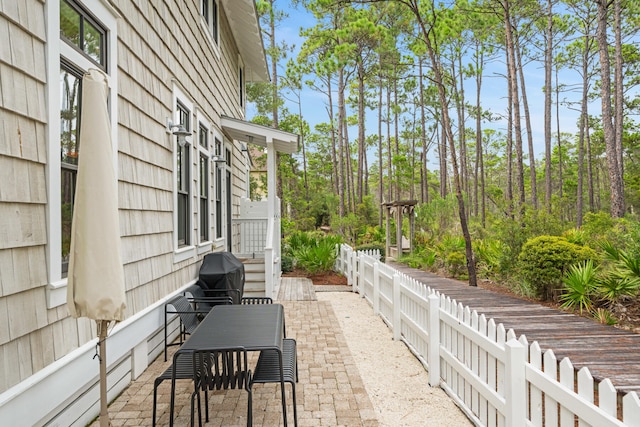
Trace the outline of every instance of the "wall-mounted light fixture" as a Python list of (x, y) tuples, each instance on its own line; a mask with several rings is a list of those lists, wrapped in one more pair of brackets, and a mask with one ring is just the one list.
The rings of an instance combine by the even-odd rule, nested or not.
[(187, 130), (180, 124), (175, 124), (169, 119), (167, 119), (167, 132), (177, 137), (177, 142), (180, 147), (184, 147), (187, 143), (186, 136), (190, 136), (191, 132)]
[(212, 155), (211, 158), (212, 161), (217, 164), (225, 164), (226, 162), (226, 160), (221, 156), (216, 155)]

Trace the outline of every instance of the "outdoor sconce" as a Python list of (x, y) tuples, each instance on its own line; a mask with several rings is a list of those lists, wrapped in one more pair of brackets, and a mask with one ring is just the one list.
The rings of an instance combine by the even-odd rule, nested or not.
[(191, 132), (186, 130), (183, 125), (178, 124), (174, 124), (169, 118), (167, 121), (167, 132), (168, 132), (177, 137), (177, 142), (180, 147), (184, 147), (187, 142), (185, 137), (191, 135)]
[(226, 162), (226, 161), (223, 157), (215, 155), (212, 155), (211, 158), (212, 161), (217, 164), (225, 164)]

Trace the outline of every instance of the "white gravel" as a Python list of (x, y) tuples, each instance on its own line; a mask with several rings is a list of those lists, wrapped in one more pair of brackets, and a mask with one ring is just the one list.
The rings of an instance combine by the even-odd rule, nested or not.
[(440, 387), (429, 387), (427, 372), (402, 341), (393, 341), (391, 331), (381, 319), (373, 314), (373, 309), (360, 295), (349, 292), (316, 292), (318, 300), (330, 302), (341, 327), (351, 352), (355, 360), (367, 392), (378, 415), (380, 426), (424, 427), (428, 426), (441, 427), (474, 426), (471, 422)]

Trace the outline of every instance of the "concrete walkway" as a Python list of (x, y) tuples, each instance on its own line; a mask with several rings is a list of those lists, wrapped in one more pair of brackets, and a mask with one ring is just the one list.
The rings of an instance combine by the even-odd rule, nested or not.
[[(299, 372), (299, 382), (296, 387), (298, 408), (298, 425), (303, 426), (378, 426), (377, 417), (330, 303), (325, 301), (278, 301), (284, 305), (288, 336), (296, 339), (298, 344)], [(162, 355), (110, 405), (109, 412), (113, 426), (147, 426), (152, 424), (153, 380), (166, 369), (170, 362), (164, 362)], [(207, 426), (246, 426), (247, 395), (245, 391), (229, 390), (222, 392), (212, 392), (209, 397), (210, 420)], [(283, 425), (279, 386), (274, 384), (255, 384), (253, 390), (253, 408), (254, 426), (272, 426)], [(189, 426), (191, 381), (177, 381), (177, 400), (175, 426)], [(168, 425), (169, 419), (170, 381), (165, 381), (158, 387), (158, 425)], [(287, 385), (288, 417), (289, 425), (293, 426), (293, 415), (289, 385)], [(97, 421), (91, 426), (99, 427)]]

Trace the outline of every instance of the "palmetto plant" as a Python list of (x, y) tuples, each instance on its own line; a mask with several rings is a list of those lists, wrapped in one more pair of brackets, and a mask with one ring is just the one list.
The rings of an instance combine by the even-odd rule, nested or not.
[(598, 291), (602, 298), (608, 303), (613, 303), (617, 302), (623, 298), (633, 296), (638, 292), (638, 283), (639, 282), (620, 277), (614, 272), (601, 279), (598, 284)]
[(614, 325), (618, 322), (617, 321), (611, 312), (603, 308), (597, 308), (593, 314), (596, 320), (603, 324), (610, 325)]
[(598, 283), (598, 291), (601, 295), (603, 299), (609, 303), (614, 303), (624, 298), (636, 296), (640, 288), (640, 256), (618, 249), (608, 241), (603, 241), (600, 246), (604, 253), (606, 259), (613, 262), (612, 268), (606, 276)]
[(590, 259), (581, 264), (570, 266), (569, 270), (563, 279), (564, 291), (560, 298), (562, 308), (574, 309), (578, 309), (582, 315), (582, 311), (591, 311), (593, 304), (592, 298), (597, 287), (597, 268)]
[(337, 256), (336, 246), (342, 242), (341, 236), (303, 232), (295, 232), (286, 239), (286, 246), (283, 252), (294, 259), (294, 265), (312, 274), (324, 272), (328, 272), (332, 270)]

